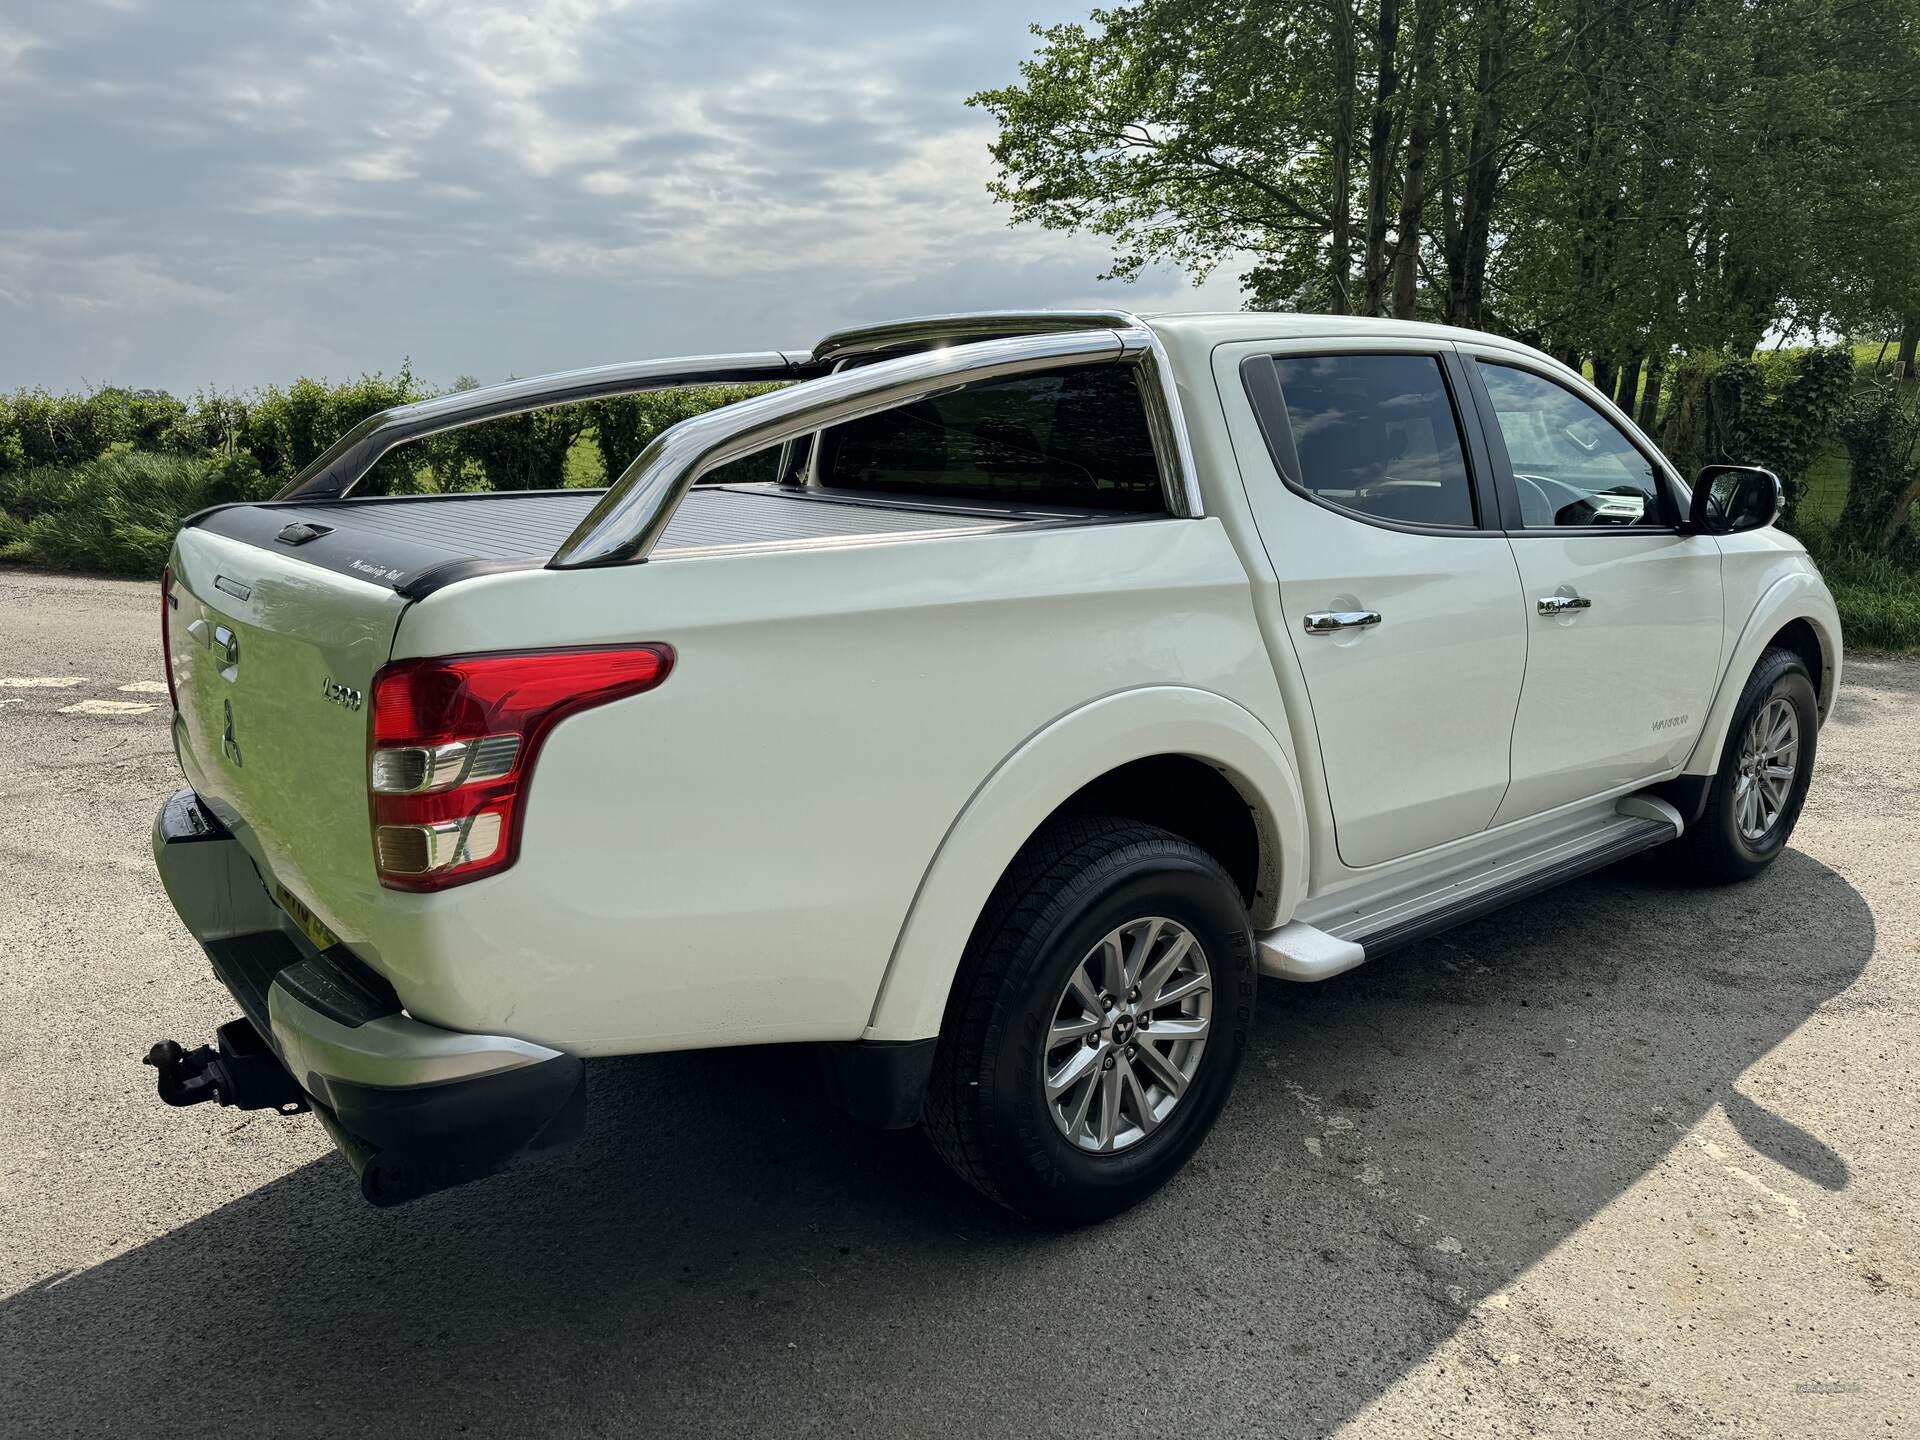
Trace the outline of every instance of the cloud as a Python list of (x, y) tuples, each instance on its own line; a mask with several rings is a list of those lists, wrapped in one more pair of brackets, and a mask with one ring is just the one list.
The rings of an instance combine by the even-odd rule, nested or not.
[(939, 14), (885, 0), (794, 7), (788, 0), (388, 0), (197, 0), (193, 6), (36, 6), (31, 29), (0, 20), (0, 125), (27, 142), (0, 147), (0, 308), (0, 386), (75, 383), (81, 376), (182, 389), (282, 381), (302, 372), (392, 368), (410, 354), (418, 374), (498, 376), (642, 355), (781, 344), (892, 313), (980, 305), (1184, 303), (1194, 292), (1164, 271), (1129, 289), (1093, 281), (1109, 259), (1100, 241), (1007, 225), (987, 196), (989, 128), (961, 103), (970, 90), (1007, 81), (1031, 46), (1027, 21), (1082, 17), (1087, 0), (987, 0)]

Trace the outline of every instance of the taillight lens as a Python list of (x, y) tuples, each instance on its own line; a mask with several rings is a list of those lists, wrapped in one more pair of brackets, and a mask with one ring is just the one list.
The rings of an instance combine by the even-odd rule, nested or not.
[(382, 669), (373, 679), (369, 780), (375, 865), (383, 886), (418, 891), (442, 889), (504, 870), (516, 860), (527, 788), (544, 736), (565, 716), (654, 688), (666, 678), (675, 658), (669, 645), (651, 644), (624, 647), (571, 649), (399, 661)]
[(161, 591), (160, 622), (164, 674), (171, 707), (177, 713), (178, 705), (175, 678), (171, 660), (170, 637), (170, 612), (177, 607), (178, 602), (172, 591), (173, 577), (171, 568), (163, 568), (160, 587)]

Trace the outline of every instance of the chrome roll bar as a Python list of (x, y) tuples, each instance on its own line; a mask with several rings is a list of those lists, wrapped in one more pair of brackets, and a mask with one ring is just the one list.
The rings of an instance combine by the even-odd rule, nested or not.
[(1067, 366), (1118, 362), (1128, 353), (1122, 337), (1112, 330), (1074, 330), (974, 342), (917, 351), (837, 373), (686, 419), (655, 437), (549, 561), (550, 568), (565, 569), (644, 561), (688, 490), (702, 473), (764, 448), (970, 384)]
[(695, 385), (793, 380), (824, 372), (822, 367), (805, 354), (765, 352), (691, 357), (596, 367), (527, 378), (458, 392), (384, 410), (360, 422), (302, 470), (275, 496), (276, 500), (326, 500), (346, 497), (387, 452), (403, 443), (467, 425), (557, 405)]
[(1134, 364), (1171, 514), (1196, 518), (1204, 513), (1191, 446), (1165, 351), (1157, 335), (1129, 311), (984, 312), (926, 317), (838, 332), (823, 339), (811, 352), (763, 352), (687, 357), (598, 367), (510, 381), (389, 408), (360, 422), (306, 467), (274, 497), (279, 501), (340, 499), (348, 496), (379, 460), (398, 445), (445, 431), (542, 408), (671, 388), (730, 383), (802, 382), (681, 421), (655, 436), (548, 561), (552, 569), (644, 562), (686, 493), (702, 474), (760, 449), (973, 383), (1082, 364)]
[[(644, 562), (684, 496), (701, 474), (764, 448), (981, 381), (1094, 363), (1131, 363), (1142, 367), (1142, 391), (1173, 514), (1198, 517), (1201, 509), (1187, 436), (1158, 337), (1137, 322), (1109, 329), (1041, 327), (1025, 316), (940, 317), (829, 337), (813, 354), (815, 364), (840, 364), (859, 356), (906, 351), (684, 420), (655, 437), (553, 555), (548, 568), (565, 569)], [(942, 345), (955, 331), (957, 320), (965, 333), (998, 336)], [(1124, 317), (1075, 314), (1072, 320), (1098, 322)]]

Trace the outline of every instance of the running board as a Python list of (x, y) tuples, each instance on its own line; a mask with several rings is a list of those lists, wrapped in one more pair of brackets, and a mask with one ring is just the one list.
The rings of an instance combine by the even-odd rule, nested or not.
[(1446, 869), (1395, 886), (1371, 906), (1337, 898), (1330, 907), (1304, 906), (1318, 924), (1299, 919), (1259, 937), (1258, 962), (1262, 974), (1298, 981), (1316, 981), (1334, 976), (1380, 954), (1420, 940), (1677, 837), (1685, 826), (1679, 811), (1658, 797), (1636, 792), (1587, 823), (1506, 850), (1489, 861), (1483, 854), (1461, 867)]

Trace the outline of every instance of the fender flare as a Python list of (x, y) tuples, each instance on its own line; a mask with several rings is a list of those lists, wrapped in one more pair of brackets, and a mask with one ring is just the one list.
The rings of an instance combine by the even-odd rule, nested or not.
[(1813, 571), (1799, 571), (1780, 577), (1762, 595), (1751, 611), (1725, 666), (1698, 740), (1683, 769), (1683, 774), (1710, 775), (1717, 770), (1734, 710), (1747, 679), (1772, 637), (1795, 620), (1804, 620), (1814, 631), (1822, 651), (1823, 677), (1819, 699), (1823, 723), (1838, 693), (1842, 663), (1841, 630), (1837, 611), (1823, 580)]
[(988, 776), (955, 819), (930, 863), (902, 925), (863, 1038), (890, 1042), (937, 1036), (966, 942), (994, 887), (1018, 850), (1050, 814), (1084, 785), (1123, 765), (1162, 754), (1186, 755), (1210, 764), (1233, 784), (1250, 806), (1260, 836), (1262, 863), (1254, 920), (1257, 928), (1269, 928), (1291, 912), (1307, 889), (1308, 855), (1305, 805), (1291, 755), (1274, 733), (1247, 709), (1215, 693), (1185, 687), (1155, 686), (1111, 694), (1061, 716), (1031, 736)]

